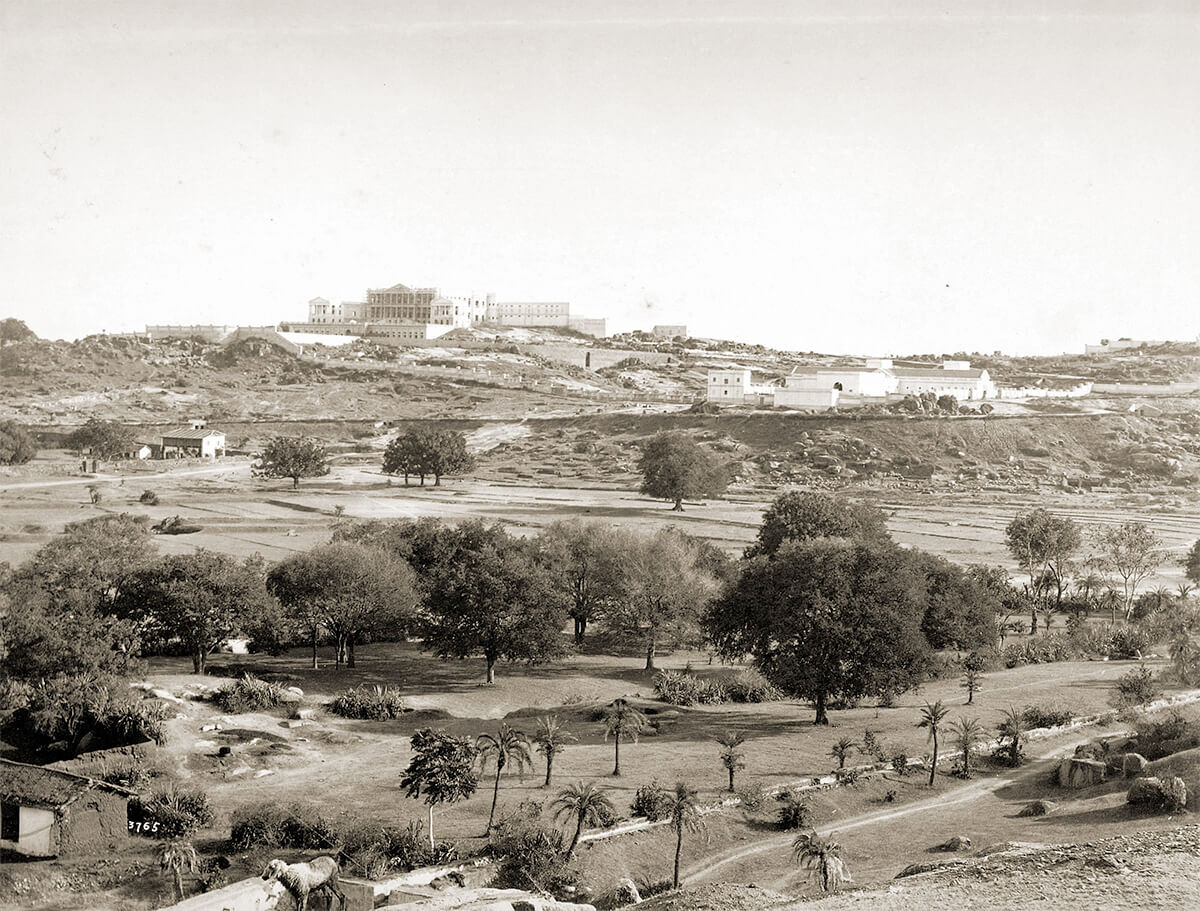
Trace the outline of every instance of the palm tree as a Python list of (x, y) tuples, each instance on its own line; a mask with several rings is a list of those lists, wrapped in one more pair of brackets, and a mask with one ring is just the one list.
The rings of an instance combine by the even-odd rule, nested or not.
[(960, 718), (952, 725), (951, 730), (955, 736), (957, 748), (961, 751), (963, 767), (963, 775), (968, 778), (971, 773), (970, 766), (972, 750), (984, 740), (984, 730), (978, 718), (972, 718)]
[(666, 792), (663, 807), (664, 813), (676, 835), (676, 846), (673, 871), (672, 888), (678, 888), (680, 883), (680, 862), (683, 836), (684, 832), (701, 832), (704, 827), (699, 805), (697, 791), (681, 781), (676, 783), (674, 790)]
[(568, 743), (575, 742), (579, 739), (563, 727), (556, 716), (543, 716), (539, 721), (531, 740), (536, 746), (536, 751), (544, 756), (546, 760), (546, 775), (543, 787), (549, 787), (551, 783), (553, 762), (555, 757), (563, 751)]
[(848, 737), (841, 737), (831, 748), (829, 752), (829, 756), (838, 759), (838, 769), (844, 769), (846, 761), (849, 757), (852, 751), (858, 749), (858, 745), (855, 741)]
[(810, 871), (810, 878), (820, 878), (822, 889), (827, 892), (836, 890), (842, 883), (852, 881), (847, 867), (841, 855), (842, 849), (840, 844), (828, 838), (822, 838), (813, 833), (805, 833), (798, 836), (793, 843), (793, 854), (802, 869)]
[(639, 735), (651, 727), (646, 716), (621, 697), (605, 708), (601, 725), (605, 740), (611, 736), (614, 741), (615, 761), (612, 776), (620, 777), (620, 746), (622, 738), (628, 738), (636, 742)]
[(173, 841), (160, 845), (158, 855), (161, 872), (173, 874), (179, 902), (185, 898), (182, 876), (185, 869), (193, 873), (197, 870), (199, 863), (199, 858), (196, 850), (190, 842), (182, 841)]
[(735, 788), (734, 780), (736, 772), (746, 768), (743, 759), (743, 753), (740, 748), (746, 740), (744, 733), (731, 731), (727, 731), (720, 737), (716, 738), (716, 743), (722, 747), (720, 758), (728, 773), (729, 785), (729, 791), (733, 792)]
[(483, 771), (494, 758), (496, 767), (493, 798), (486, 834), (490, 833), (493, 827), (501, 775), (508, 766), (514, 766), (521, 775), (529, 768), (532, 763), (530, 740), (523, 732), (511, 728), (506, 724), (501, 724), (498, 735), (482, 734), (477, 738), (475, 746)]
[(1009, 741), (1007, 749), (1011, 766), (1015, 767), (1019, 765), (1021, 760), (1021, 744), (1025, 737), (1025, 724), (1022, 712), (1014, 707), (1011, 707), (1004, 712), (1003, 720), (996, 726), (1002, 740), (1008, 737)]
[(935, 778), (939, 747), (938, 738), (939, 727), (949, 713), (949, 709), (943, 705), (943, 701), (939, 700), (932, 704), (927, 702), (922, 710), (922, 719), (917, 726), (929, 729), (928, 739), (932, 742), (933, 749), (930, 770), (929, 785), (933, 786)]
[(615, 809), (605, 790), (592, 782), (585, 783), (581, 781), (561, 789), (552, 803), (555, 821), (567, 820), (575, 822), (575, 831), (564, 857), (564, 864), (569, 862), (578, 843), (585, 825), (599, 825), (614, 816)]
[(1190, 597), (1191, 593), (1195, 590), (1195, 586), (1187, 582), (1182, 582), (1177, 585), (1177, 598), (1182, 603), (1186, 603)]

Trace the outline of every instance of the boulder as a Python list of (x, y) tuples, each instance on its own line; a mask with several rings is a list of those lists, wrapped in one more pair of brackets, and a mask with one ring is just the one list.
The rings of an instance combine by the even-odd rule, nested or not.
[(637, 904), (642, 902), (642, 898), (636, 884), (631, 880), (627, 878), (621, 878), (611, 897), (616, 900), (616, 906), (631, 904)]
[(940, 845), (939, 850), (947, 852), (956, 852), (968, 850), (972, 847), (972, 842), (970, 838), (965, 836), (953, 836), (945, 842)]
[(1036, 800), (1024, 806), (1018, 814), (1018, 817), (1038, 817), (1050, 814), (1057, 806), (1051, 802), (1042, 800)]
[(1165, 806), (1167, 810), (1172, 812), (1180, 810), (1186, 806), (1188, 794), (1186, 785), (1182, 778), (1176, 776), (1164, 782), (1162, 788)]
[(1127, 802), (1136, 805), (1157, 805), (1163, 797), (1162, 782), (1158, 777), (1145, 777), (1134, 780), (1127, 793)]
[(309, 721), (314, 720), (315, 716), (315, 709), (309, 708), (299, 708), (293, 711), (292, 716), (294, 720)]
[(1126, 753), (1122, 760), (1122, 773), (1124, 778), (1135, 778), (1143, 772), (1147, 767), (1149, 763), (1143, 756), (1137, 753)]
[(1092, 786), (1105, 781), (1106, 768), (1104, 763), (1096, 760), (1079, 758), (1071, 758), (1063, 761), (1058, 768), (1057, 778), (1060, 786), (1071, 788), (1082, 788)]

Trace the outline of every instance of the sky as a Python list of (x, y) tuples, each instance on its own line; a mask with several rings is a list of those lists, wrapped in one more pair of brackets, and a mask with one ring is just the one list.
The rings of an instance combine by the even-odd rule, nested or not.
[(366, 289), (401, 283), (453, 292), (494, 292), (500, 300), (569, 300), (573, 314), (608, 317), (610, 331), (686, 322), (691, 333), (799, 350), (883, 355), (967, 350), (1055, 354), (1103, 338), (1195, 339), (1200, 321), (1200, 3), (873, 0), (770, 2), (404, 2), (5, 0), (0, 9), (0, 315), (22, 318), (41, 336), (62, 339), (159, 323), (267, 324), (304, 318), (307, 299), (362, 300)]

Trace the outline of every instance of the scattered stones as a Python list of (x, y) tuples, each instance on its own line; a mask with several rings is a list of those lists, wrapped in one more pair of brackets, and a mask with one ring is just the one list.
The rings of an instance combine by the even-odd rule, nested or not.
[(292, 719), (285, 722), (286, 727), (290, 729), (298, 728), (304, 726), (307, 722), (297, 719)]
[(315, 709), (308, 708), (304, 709), (297, 709), (292, 713), (292, 717), (297, 720), (304, 721), (310, 721), (314, 720), (316, 714)]
[(201, 726), (200, 730), (203, 732), (220, 731), (221, 729), (220, 725), (213, 723), (209, 723)]
[(966, 866), (968, 861), (960, 858), (950, 860), (928, 861), (911, 864), (899, 873), (896, 878), (903, 878), (930, 872), (943, 870), (954, 867)]
[(275, 774), (275, 770), (271, 769), (261, 769), (255, 772), (253, 777), (256, 779)]

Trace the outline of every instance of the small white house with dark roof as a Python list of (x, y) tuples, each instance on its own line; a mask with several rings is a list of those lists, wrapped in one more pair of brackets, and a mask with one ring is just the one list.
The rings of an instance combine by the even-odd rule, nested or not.
[(0, 759), (0, 847), (33, 857), (60, 857), (103, 849), (112, 840), (128, 836), (128, 799), (133, 793), (116, 785), (55, 769)]
[(174, 428), (163, 433), (161, 437), (160, 452), (162, 458), (182, 458), (187, 457), (218, 458), (224, 456), (226, 447), (226, 437), (223, 432), (206, 427), (203, 420), (193, 420), (188, 427)]

